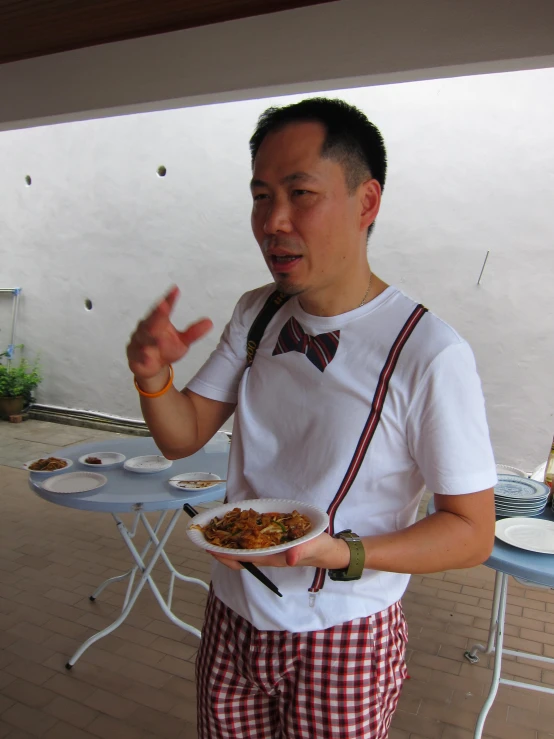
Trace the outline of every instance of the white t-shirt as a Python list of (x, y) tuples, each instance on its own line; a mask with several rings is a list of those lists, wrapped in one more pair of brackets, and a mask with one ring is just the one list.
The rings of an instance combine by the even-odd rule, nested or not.
[[(187, 387), (210, 399), (237, 403), (228, 471), (227, 494), (229, 503), (252, 498), (278, 498), (303, 501), (327, 509), (342, 482), (369, 414), (379, 376), (393, 343), (417, 304), (392, 286), (368, 304), (344, 314), (325, 318), (304, 313), (297, 298), (292, 298), (277, 312), (265, 331), (252, 366), (245, 370), (247, 332), (274, 287), (270, 285), (245, 294), (239, 301), (215, 351)], [(497, 481), (480, 382), (471, 348), (452, 328), (430, 313), (425, 314), (404, 347), (391, 379), (381, 418), (356, 478), (335, 516), (335, 532), (349, 527), (362, 537), (396, 531), (413, 524), (425, 485), (434, 493), (453, 495), (466, 494), (492, 487)], [(213, 574), (214, 593), (227, 605), (259, 629), (301, 632), (322, 629), (383, 610), (402, 597), (410, 575), (366, 570), (359, 581), (335, 582), (326, 577), (324, 587), (315, 595), (309, 592), (316, 571), (312, 567), (262, 568), (284, 595), (277, 597), (246, 571), (236, 572), (216, 562)], [(337, 353), (322, 373), (304, 354), (294, 351), (273, 355), (281, 329), (293, 316), (310, 336), (340, 330)]]

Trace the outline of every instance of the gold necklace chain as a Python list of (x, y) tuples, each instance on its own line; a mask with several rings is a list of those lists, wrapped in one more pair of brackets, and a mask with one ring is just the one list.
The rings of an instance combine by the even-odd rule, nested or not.
[(368, 286), (363, 298), (359, 306), (357, 307), (361, 307), (364, 305), (370, 290), (372, 274), (371, 270), (370, 269), (370, 274)]

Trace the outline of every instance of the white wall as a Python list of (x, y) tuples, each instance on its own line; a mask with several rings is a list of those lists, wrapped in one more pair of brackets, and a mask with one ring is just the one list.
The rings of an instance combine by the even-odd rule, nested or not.
[[(247, 142), (258, 115), (272, 101), (256, 100), (13, 131), (0, 133), (0, 287), (18, 285), (23, 287), (18, 335), (30, 355), (40, 351), (46, 376), (38, 394), (39, 402), (139, 418), (139, 405), (125, 361), (125, 343), (136, 321), (171, 283), (176, 282), (184, 292), (175, 315), (181, 325), (203, 314), (211, 316), (217, 329), (177, 367), (177, 380), (183, 384), (212, 348), (240, 293), (269, 280), (249, 228), (249, 160)], [(554, 226), (552, 220), (554, 169), (554, 69), (402, 84), (334, 92), (361, 107), (382, 130), (389, 149), (390, 170), (381, 214), (370, 244), (371, 264), (381, 277), (395, 283), (451, 323), (470, 341), (476, 354), (486, 394), (490, 425), (498, 461), (530, 468), (544, 460), (554, 431), (553, 350), (550, 325), (554, 306)], [(0, 345), (7, 343), (9, 301), (0, 298)], [(476, 285), (487, 249), (491, 251), (480, 286)], [(160, 179), (155, 170), (165, 164), (168, 174)], [(90, 313), (83, 306), (87, 297), (94, 303)]]
[(98, 116), (139, 112), (274, 95), (467, 74), (554, 66), (554, 2), (550, 0), (340, 0), (340, 1), (143, 38), (119, 42), (0, 65), (0, 130), (50, 122), (90, 119)]

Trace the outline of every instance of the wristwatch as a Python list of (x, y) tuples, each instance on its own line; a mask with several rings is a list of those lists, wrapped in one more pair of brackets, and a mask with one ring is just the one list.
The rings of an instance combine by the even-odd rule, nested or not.
[(350, 581), (360, 579), (364, 569), (365, 559), (365, 552), (363, 544), (359, 536), (348, 529), (347, 529), (335, 534), (335, 538), (340, 538), (346, 542), (350, 550), (350, 562), (347, 568), (341, 569), (328, 570), (329, 577), (335, 581)]

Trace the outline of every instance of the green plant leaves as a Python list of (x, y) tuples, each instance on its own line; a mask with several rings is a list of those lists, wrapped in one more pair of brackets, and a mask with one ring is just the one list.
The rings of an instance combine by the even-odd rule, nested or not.
[(24, 397), (27, 401), (31, 401), (32, 391), (42, 382), (42, 376), (40, 372), (40, 366), (38, 358), (32, 365), (24, 358), (20, 360), (19, 365), (10, 367), (0, 364), (0, 396), (5, 397)]

